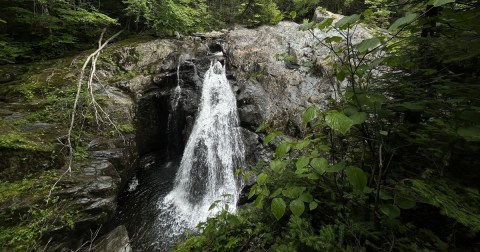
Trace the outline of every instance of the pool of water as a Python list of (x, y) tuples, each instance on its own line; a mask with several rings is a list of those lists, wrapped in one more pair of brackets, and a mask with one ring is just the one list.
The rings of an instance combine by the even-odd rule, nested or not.
[(115, 223), (126, 226), (129, 234), (132, 248), (135, 251), (167, 251), (179, 237), (172, 234), (168, 225), (168, 213), (164, 212), (159, 208), (159, 204), (168, 193), (172, 190), (176, 173), (182, 157), (167, 158), (160, 154), (149, 154), (142, 158), (137, 174), (129, 182), (124, 191), (119, 197), (119, 205), (115, 219)]

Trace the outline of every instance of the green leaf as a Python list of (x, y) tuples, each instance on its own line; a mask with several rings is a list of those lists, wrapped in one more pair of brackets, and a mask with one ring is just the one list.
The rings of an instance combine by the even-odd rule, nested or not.
[(453, 3), (456, 1), (454, 0), (435, 0), (433, 3), (434, 7), (438, 7), (449, 3)]
[(251, 171), (247, 171), (247, 173), (246, 171), (243, 177), (244, 181), (247, 181), (251, 173)]
[(316, 172), (321, 173), (319, 174), (325, 173), (328, 167), (328, 161), (324, 158), (315, 158), (311, 160), (310, 164)]
[(400, 27), (408, 24), (412, 22), (417, 16), (417, 14), (412, 13), (408, 13), (406, 16), (398, 19), (388, 28), (388, 31), (392, 32), (396, 30)]
[(301, 200), (304, 202), (309, 203), (313, 201), (313, 197), (310, 193), (310, 192), (307, 191), (307, 192), (302, 193), (299, 198)]
[(275, 218), (278, 220), (284, 216), (286, 208), (286, 204), (282, 198), (274, 198), (271, 203), (271, 211)]
[(337, 80), (341, 82), (341, 81), (345, 80), (346, 76), (347, 76), (347, 72), (342, 70), (338, 72), (335, 76)]
[(220, 201), (221, 200), (217, 200), (213, 202), (210, 206), (208, 210), (209, 211), (213, 209), (217, 206)]
[(270, 196), (270, 198), (274, 198), (281, 194), (282, 192), (282, 188), (277, 188)]
[(279, 172), (287, 165), (287, 163), (283, 161), (279, 160), (272, 160), (270, 163), (270, 168), (274, 171), (278, 173)]
[(348, 117), (351, 119), (352, 119), (354, 125), (361, 124), (366, 121), (368, 117), (366, 112), (357, 112)]
[(304, 202), (298, 199), (294, 199), (296, 200), (291, 201), (289, 207), (290, 205), (290, 209), (293, 214), (293, 215), (298, 216), (302, 215), (305, 209), (305, 207)]
[(410, 200), (405, 198), (398, 197), (395, 199), (395, 203), (399, 208), (404, 209), (410, 209), (414, 207), (415, 207), (416, 204), (415, 201)]
[(248, 199), (252, 198), (255, 194), (256, 193), (256, 189), (258, 186), (259, 185), (254, 185), (250, 190), (248, 197)]
[(321, 31), (322, 30), (331, 25), (332, 24), (334, 19), (332, 18), (328, 18), (322, 21), (322, 22), (318, 24), (318, 27)]
[(339, 42), (343, 40), (342, 37), (336, 36), (332, 36), (330, 37), (326, 37), (324, 40), (325, 43)]
[(275, 157), (278, 158), (283, 156), (290, 151), (291, 146), (289, 142), (284, 141), (280, 143), (276, 149), (275, 153)]
[(345, 167), (345, 162), (343, 161), (340, 162), (334, 165), (330, 166), (328, 166), (325, 170), (325, 172), (330, 172), (328, 173), (334, 172), (338, 172), (342, 171)]
[(393, 199), (393, 196), (387, 192), (382, 190), (380, 190), (379, 195), (380, 199), (384, 200), (388, 200)]
[(478, 126), (473, 126), (469, 127), (459, 128), (457, 131), (458, 134), (468, 141), (480, 141), (480, 127)]
[(317, 146), (317, 150), (324, 152), (326, 152), (330, 151), (331, 148), (327, 145), (323, 144)]
[(268, 177), (268, 175), (264, 173), (262, 173), (258, 175), (257, 178), (257, 183), (261, 185), (263, 185), (267, 179)]
[(300, 25), (298, 29), (301, 31), (306, 31), (312, 29), (312, 28), (315, 23), (313, 22), (307, 22), (309, 23), (304, 23)]
[(367, 184), (367, 177), (363, 171), (363, 170), (357, 167), (350, 167), (345, 170), (345, 173), (349, 182), (356, 191), (363, 192)]
[(294, 19), (297, 15), (297, 12), (295, 11), (291, 11), (288, 16), (290, 19)]
[(255, 132), (257, 132), (257, 133), (267, 128), (268, 126), (268, 124), (264, 122), (260, 124), (257, 128)]
[(263, 201), (265, 197), (263, 194), (260, 194), (260, 196), (259, 194), (254, 202), (254, 206), (258, 208), (258, 209), (262, 209), (263, 207)]
[(374, 38), (366, 39), (362, 41), (358, 44), (357, 43), (356, 47), (358, 51), (358, 52), (363, 53), (368, 51), (369, 49), (374, 47), (381, 43), (380, 39), (376, 37), (372, 37)]
[(349, 16), (346, 16), (341, 19), (335, 23), (335, 27), (343, 30), (344, 29), (348, 28), (349, 26), (353, 24), (360, 19), (360, 15), (356, 14), (353, 15)]
[(294, 149), (301, 150), (308, 146), (310, 144), (310, 140), (304, 140), (300, 141), (296, 143), (295, 144), (293, 147)]
[(297, 160), (296, 165), (296, 169), (301, 169), (305, 167), (307, 164), (308, 166), (309, 161), (310, 161), (308, 157), (302, 156)]
[(388, 217), (388, 218), (393, 219), (398, 218), (396, 217), (400, 216), (401, 211), (400, 210), (397, 206), (391, 205), (384, 205), (380, 207), (380, 211)]
[(263, 143), (264, 145), (269, 143), (270, 142), (276, 137), (278, 136), (278, 133), (277, 132), (273, 132), (269, 134), (264, 138)]
[(308, 173), (307, 176), (308, 179), (312, 180), (316, 180), (320, 179), (320, 176), (316, 173)]
[(332, 111), (326, 115), (325, 120), (328, 126), (334, 130), (344, 134), (353, 126), (353, 120), (346, 116), (344, 114), (337, 111)]
[(305, 110), (302, 115), (302, 121), (305, 125), (306, 124), (315, 118), (317, 114), (317, 110), (315, 106), (311, 106)]
[(296, 199), (300, 197), (300, 196), (306, 189), (305, 187), (293, 186), (288, 186), (287, 188), (282, 191), (282, 195), (283, 195), (288, 198), (292, 199)]
[(313, 201), (309, 203), (309, 209), (312, 210), (316, 209), (318, 207), (318, 203), (314, 201)]

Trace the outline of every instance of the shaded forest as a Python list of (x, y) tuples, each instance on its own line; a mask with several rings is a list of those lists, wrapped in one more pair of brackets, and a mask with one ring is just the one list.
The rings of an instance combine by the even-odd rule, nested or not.
[[(275, 150), (272, 160), (236, 171), (237, 175), (246, 179), (254, 173), (257, 181), (246, 189), (248, 203), (233, 215), (226, 210), (199, 226), (199, 234), (189, 236), (173, 249), (181, 251), (480, 251), (480, 68), (480, 0), (348, 0), (340, 1), (318, 0), (161, 0), (33, 0), (14, 0), (0, 2), (0, 64), (6, 65), (64, 57), (95, 46), (99, 36), (106, 27), (109, 34), (124, 30), (119, 39), (141, 36), (168, 37), (196, 32), (227, 29), (239, 24), (251, 27), (276, 24), (283, 19), (301, 23), (300, 29), (315, 34), (312, 30), (334, 31), (338, 34), (318, 39), (318, 44), (331, 52), (325, 69), (317, 69), (319, 74), (331, 76), (337, 99), (331, 100), (327, 109), (307, 108), (301, 116), (305, 127), (300, 130), (277, 129), (264, 122), (256, 131), (264, 135), (263, 143)], [(368, 27), (372, 32), (371, 37), (358, 42), (352, 40), (358, 26)], [(315, 11), (322, 13), (329, 11), (345, 15), (340, 20), (326, 16), (313, 21)], [(292, 62), (289, 53), (276, 56), (279, 61)]]

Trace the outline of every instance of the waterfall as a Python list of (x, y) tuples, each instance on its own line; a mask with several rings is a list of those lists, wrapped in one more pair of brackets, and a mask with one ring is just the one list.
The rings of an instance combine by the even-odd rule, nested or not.
[(181, 61), (178, 62), (177, 69), (177, 86), (173, 90), (173, 92), (171, 96), (170, 105), (171, 110), (168, 116), (167, 127), (168, 143), (167, 152), (170, 157), (172, 153), (176, 153), (180, 148), (181, 144), (179, 144), (181, 140), (181, 136), (177, 133), (176, 129), (178, 129), (178, 113), (177, 111), (182, 92), (180, 74)]
[[(239, 122), (236, 105), (236, 100), (225, 74), (225, 67), (218, 62), (211, 64), (210, 69), (206, 72), (202, 90), (200, 109), (191, 134), (185, 148), (179, 168), (177, 172), (173, 190), (164, 197), (159, 206), (162, 213), (160, 217), (160, 228), (170, 229), (169, 235), (173, 236), (181, 234), (187, 229), (193, 230), (199, 222), (205, 221), (208, 217), (216, 214), (228, 203), (228, 210), (234, 212), (241, 187), (240, 180), (234, 177), (234, 170), (244, 165), (244, 148), (239, 129)], [(215, 200), (218, 205), (209, 211), (210, 206)]]
[(177, 111), (176, 110), (178, 106), (178, 103), (180, 99), (182, 90), (180, 84), (180, 63), (181, 65), (180, 61), (177, 66), (177, 86), (175, 87), (172, 101), (171, 106), (173, 111)]

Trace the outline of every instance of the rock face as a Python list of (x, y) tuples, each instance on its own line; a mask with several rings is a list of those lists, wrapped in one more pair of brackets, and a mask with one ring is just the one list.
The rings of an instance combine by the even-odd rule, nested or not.
[[(321, 109), (327, 104), (328, 99), (332, 99), (333, 89), (333, 84), (324, 72), (326, 63), (324, 59), (328, 54), (328, 48), (319, 46), (318, 39), (323, 39), (328, 36), (339, 35), (335, 32), (324, 32), (316, 30), (312, 33), (305, 31), (300, 31), (298, 24), (290, 22), (281, 22), (274, 26), (264, 26), (254, 29), (238, 28), (230, 32), (227, 36), (225, 42), (229, 65), (232, 73), (239, 85), (238, 100), (240, 117), (244, 127), (252, 129), (262, 122), (270, 122), (274, 127), (286, 130), (291, 133), (302, 129), (301, 121), (299, 116), (305, 108), (314, 105)], [(360, 27), (354, 40), (368, 36), (367, 30)], [(326, 13), (337, 19), (342, 16)]]
[(124, 225), (119, 226), (103, 237), (99, 240), (94, 243), (92, 247), (92, 251), (97, 252), (131, 252), (132, 250), (130, 244), (130, 240), (126, 229)]

